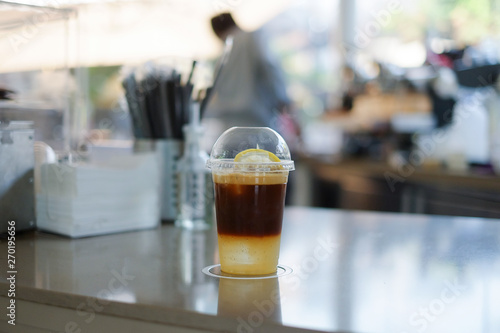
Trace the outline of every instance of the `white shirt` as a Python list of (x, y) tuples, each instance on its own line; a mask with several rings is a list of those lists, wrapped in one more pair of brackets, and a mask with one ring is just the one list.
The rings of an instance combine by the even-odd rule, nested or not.
[(207, 108), (205, 117), (215, 119), (222, 123), (222, 127), (228, 128), (234, 126), (266, 126), (274, 128), (277, 109), (281, 104), (289, 104), (290, 101), (286, 93), (286, 88), (281, 70), (273, 56), (265, 45), (261, 31), (249, 32), (239, 30), (232, 34), (233, 45), (227, 61), (222, 69), (219, 79), (213, 92), (212, 98)]

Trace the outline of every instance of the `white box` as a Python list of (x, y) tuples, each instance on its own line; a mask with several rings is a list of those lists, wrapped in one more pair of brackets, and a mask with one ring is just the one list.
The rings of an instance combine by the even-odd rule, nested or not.
[(145, 153), (132, 155), (118, 156), (109, 161), (93, 164), (45, 164), (41, 166), (41, 181), (40, 192), (36, 197), (37, 227), (42, 230), (72, 237), (82, 237), (149, 228), (153, 228), (159, 225), (160, 219), (160, 172), (157, 156), (153, 153)]

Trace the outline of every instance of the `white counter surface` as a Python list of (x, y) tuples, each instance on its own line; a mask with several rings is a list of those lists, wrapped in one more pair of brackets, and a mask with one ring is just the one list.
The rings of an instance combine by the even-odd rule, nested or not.
[[(184, 231), (167, 224), (156, 229), (73, 240), (55, 235), (37, 232), (16, 235), (16, 301), (19, 305), (16, 315), (17, 322), (35, 324), (43, 319), (23, 309), (22, 304), (30, 303), (64, 309), (64, 314), (54, 318), (44, 332), (56, 331), (94, 332), (90, 325), (99, 316), (110, 316), (118, 321), (132, 320), (183, 329), (187, 332), (295, 332), (304, 331), (397, 332), (500, 332), (500, 220), (346, 211), (288, 206), (285, 212), (281, 249), (280, 263), (294, 269), (291, 274), (279, 278), (262, 280), (231, 280), (214, 278), (201, 273), (203, 268), (218, 262), (217, 245), (215, 231), (197, 232)], [(1, 269), (0, 278), (3, 311), (7, 313), (7, 269)], [(3, 237), (0, 242), (0, 267), (7, 267), (7, 242)], [(2, 329), (9, 328), (6, 315), (2, 314)]]

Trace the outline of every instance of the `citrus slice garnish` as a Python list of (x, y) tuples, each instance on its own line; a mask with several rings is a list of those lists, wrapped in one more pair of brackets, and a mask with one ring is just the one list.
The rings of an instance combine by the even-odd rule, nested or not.
[(280, 162), (280, 159), (273, 153), (266, 150), (260, 149), (247, 149), (237, 154), (234, 159), (235, 162), (254, 163)]

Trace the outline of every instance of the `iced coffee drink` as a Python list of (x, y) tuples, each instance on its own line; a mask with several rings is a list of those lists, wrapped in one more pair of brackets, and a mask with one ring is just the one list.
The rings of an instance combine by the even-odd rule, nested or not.
[(215, 205), (221, 269), (224, 273), (249, 275), (273, 274), (277, 271), (286, 187), (289, 171), (294, 169), (286, 144), (279, 134), (267, 128), (232, 128), (224, 133), (214, 146), (208, 165), (212, 169), (215, 191)]

